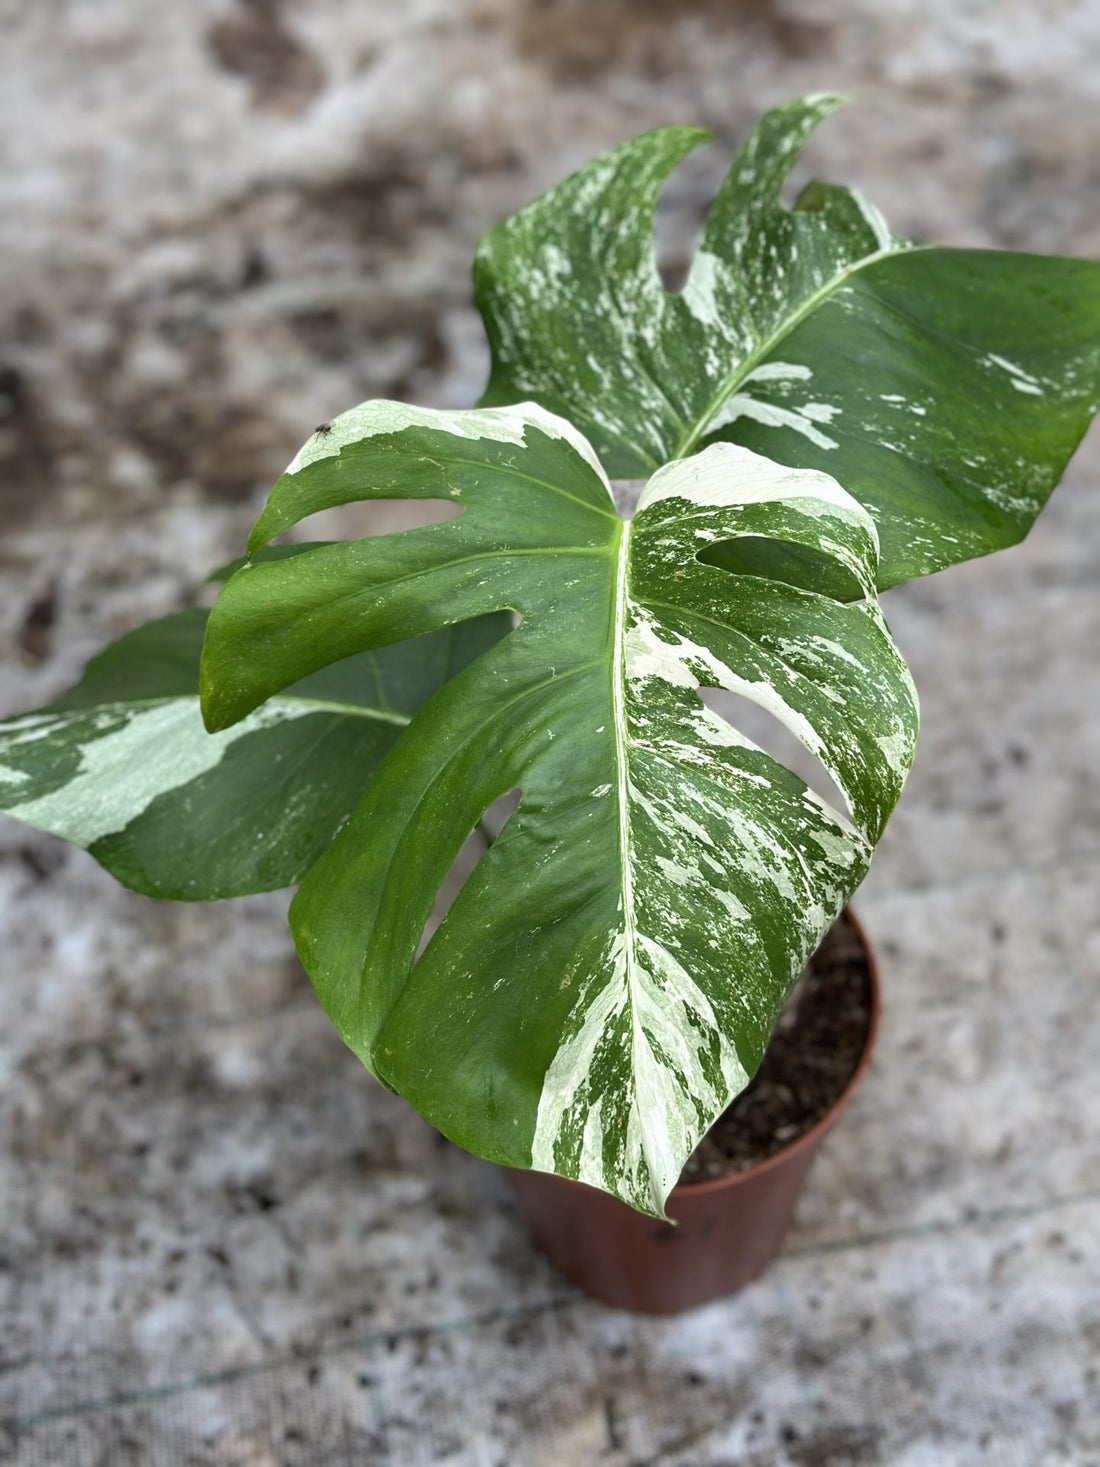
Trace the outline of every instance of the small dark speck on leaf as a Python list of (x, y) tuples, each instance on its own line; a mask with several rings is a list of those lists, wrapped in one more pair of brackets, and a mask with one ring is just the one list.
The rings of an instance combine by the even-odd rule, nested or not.
[(327, 422), (319, 425), (314, 429), (314, 436), (326, 437), (331, 434), (332, 430), (331, 424)]

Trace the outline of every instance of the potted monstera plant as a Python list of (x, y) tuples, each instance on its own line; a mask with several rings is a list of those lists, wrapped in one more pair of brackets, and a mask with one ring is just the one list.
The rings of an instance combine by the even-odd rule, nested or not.
[[(209, 899), (300, 882), (289, 916), (300, 957), (339, 1033), (370, 1070), (461, 1146), (530, 1176), (523, 1202), (552, 1253), (599, 1294), (645, 1307), (671, 1308), (739, 1282), (776, 1247), (821, 1124), (753, 1168), (720, 1182), (676, 1184), (698, 1143), (751, 1081), (796, 981), (861, 880), (907, 776), (917, 735), (917, 694), (877, 602), (882, 589), (1021, 540), (1058, 479), (1100, 399), (1100, 266), (1090, 262), (906, 243), (855, 190), (812, 182), (789, 209), (780, 194), (802, 142), (836, 100), (814, 96), (770, 111), (740, 151), (712, 205), (683, 290), (660, 281), (652, 245), (655, 198), (670, 169), (707, 135), (681, 126), (649, 132), (600, 157), (490, 232), (477, 252), (474, 277), (494, 363), (480, 407), (458, 412), (370, 401), (317, 430), (278, 481), (210, 615), (194, 609), (137, 630), (100, 654), (72, 694), (2, 726), (0, 792), (10, 814), (83, 845), (127, 885), (156, 896)], [(347, 543), (275, 544), (306, 517), (337, 504), (384, 499), (444, 500), (461, 511), (446, 522)], [(728, 689), (771, 713), (821, 762), (840, 794), (827, 800), (704, 703), (703, 688)], [(444, 875), (490, 805), (518, 789), (518, 803), (421, 952), (424, 929)], [(645, 481), (632, 519), (616, 509), (614, 481)], [(866, 986), (857, 1069), (876, 1000)]]

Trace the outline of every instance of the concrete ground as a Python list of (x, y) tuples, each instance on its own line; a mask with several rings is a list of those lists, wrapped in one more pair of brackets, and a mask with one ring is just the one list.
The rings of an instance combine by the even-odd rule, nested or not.
[[(923, 694), (924, 730), (917, 768), (857, 905), (881, 957), (886, 1017), (876, 1065), (818, 1162), (785, 1252), (766, 1277), (739, 1296), (671, 1321), (639, 1319), (586, 1302), (532, 1250), (506, 1186), (493, 1168), (442, 1143), (400, 1100), (376, 1087), (330, 1029), (291, 953), (281, 895), (213, 906), (159, 906), (116, 887), (87, 856), (5, 821), (0, 834), (0, 924), (4, 933), (3, 1030), (0, 1040), (0, 1460), (27, 1467), (140, 1464), (236, 1467), (587, 1464), (676, 1467), (1096, 1467), (1100, 1462), (1100, 757), (1098, 458), (1095, 438), (1024, 547), (890, 594), (889, 616)], [(41, 702), (111, 629), (170, 606), (241, 537), (247, 512), (173, 504), (141, 515), (25, 527), (6, 546), (8, 645), (23, 642), (0, 687), (5, 710)], [(27, 606), (49, 586), (60, 617), (28, 654)]]

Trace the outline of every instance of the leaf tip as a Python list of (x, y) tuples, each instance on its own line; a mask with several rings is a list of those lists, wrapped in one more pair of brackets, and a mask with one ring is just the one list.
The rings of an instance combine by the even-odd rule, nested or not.
[(200, 690), (200, 709), (205, 730), (209, 735), (221, 732), (230, 726), (235, 720), (232, 712), (226, 705), (224, 700), (219, 696), (217, 691), (204, 686)]

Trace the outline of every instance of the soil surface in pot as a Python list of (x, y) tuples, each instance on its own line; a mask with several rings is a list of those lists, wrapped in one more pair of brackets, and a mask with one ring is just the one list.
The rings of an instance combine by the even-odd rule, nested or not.
[(828, 1111), (844, 1089), (861, 1059), (870, 1023), (870, 985), (863, 951), (852, 922), (841, 916), (810, 961), (789, 999), (756, 1076), (706, 1134), (682, 1170), (681, 1183), (706, 1181), (741, 1172), (779, 1152), (812, 1128)]

